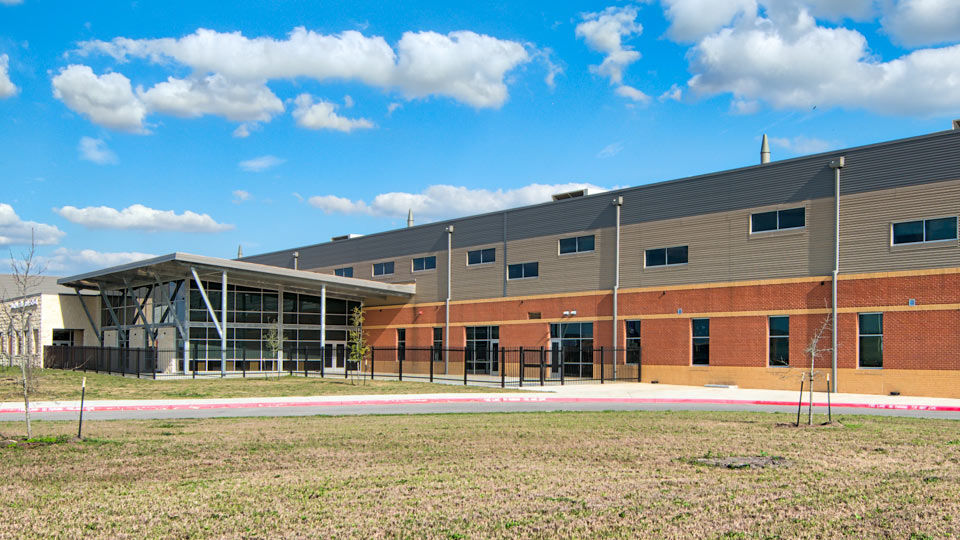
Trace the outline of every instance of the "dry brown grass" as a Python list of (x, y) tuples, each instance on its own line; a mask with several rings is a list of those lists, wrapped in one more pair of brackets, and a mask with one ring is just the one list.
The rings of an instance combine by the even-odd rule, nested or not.
[[(608, 413), (573, 413), (271, 418), (158, 421), (105, 421), (88, 423), (89, 441), (0, 451), (5, 480), (0, 495), (2, 537), (219, 538), (353, 538), (726, 537), (791, 538), (956, 537), (960, 532), (960, 424), (954, 421), (848, 416), (840, 428), (796, 429), (779, 425), (787, 416), (752, 413)], [(784, 456), (791, 466), (734, 470), (693, 464), (694, 457), (733, 456)], [(39, 422), (37, 431), (48, 435), (71, 434), (75, 424)], [(20, 426), (0, 423), (0, 432), (16, 432)]]
[[(502, 392), (500, 388), (484, 388), (406, 381), (357, 380), (332, 377), (323, 379), (298, 376), (230, 378), (152, 380), (82, 372), (47, 369), (36, 371), (36, 392), (31, 395), (31, 401), (58, 400), (79, 400), (82, 377), (87, 379), (86, 399), (149, 399), (271, 397), (335, 395), (439, 393), (477, 392)], [(0, 368), (0, 401), (22, 401), (22, 394), (15, 380), (18, 369)]]

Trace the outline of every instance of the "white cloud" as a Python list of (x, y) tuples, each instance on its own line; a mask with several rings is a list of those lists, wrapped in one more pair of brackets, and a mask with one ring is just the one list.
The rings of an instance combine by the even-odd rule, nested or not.
[(668, 33), (672, 39), (683, 42), (695, 41), (729, 24), (736, 16), (746, 14), (755, 14), (757, 9), (756, 0), (660, 0), (665, 8), (665, 16), (671, 23)]
[(345, 108), (349, 108), (353, 107), (354, 103), (354, 102), (353, 98), (349, 95), (345, 95), (344, 98), (344, 106)]
[(627, 98), (637, 102), (646, 103), (650, 101), (650, 97), (641, 91), (633, 87), (626, 85), (620, 85), (615, 90), (616, 94)]
[(47, 271), (56, 274), (67, 275), (80, 273), (85, 271), (119, 265), (155, 257), (157, 255), (137, 252), (100, 252), (89, 249), (76, 250), (61, 247), (56, 249), (49, 255), (39, 256), (40, 262), (45, 265)]
[(960, 41), (960, 3), (955, 0), (897, 0), (882, 18), (883, 29), (892, 36), (896, 42), (909, 46), (930, 45)]
[(624, 146), (621, 142), (615, 142), (608, 145), (602, 149), (598, 152), (597, 157), (602, 159), (605, 158), (609, 158), (617, 155), (623, 150)]
[(836, 147), (837, 145), (828, 141), (816, 138), (811, 138), (803, 136), (797, 136), (792, 138), (781, 138), (771, 137), (770, 142), (774, 145), (783, 148), (794, 154), (814, 154), (824, 152)]
[(117, 162), (117, 157), (115, 153), (107, 147), (105, 140), (84, 136), (79, 141), (78, 149), (80, 158), (98, 164), (113, 164)]
[(0, 203), (0, 246), (21, 245), (30, 245), (32, 234), (37, 245), (42, 245), (56, 244), (66, 234), (55, 226), (31, 221), (23, 221), (9, 204)]
[(188, 79), (169, 77), (166, 82), (159, 83), (145, 92), (138, 92), (141, 99), (152, 112), (159, 112), (184, 117), (198, 117), (204, 115), (213, 115), (220, 116), (232, 121), (249, 122), (262, 122), (269, 121), (273, 115), (284, 112), (283, 102), (261, 81), (247, 82), (233, 82), (218, 74), (205, 77)]
[(387, 112), (388, 116), (392, 115), (396, 110), (402, 108), (402, 104), (397, 102), (393, 102), (388, 105)]
[(602, 63), (598, 66), (590, 66), (592, 71), (610, 79), (611, 83), (619, 85), (622, 81), (622, 73), (625, 68), (640, 58), (640, 53), (624, 46), (622, 42), (624, 38), (634, 35), (639, 35), (642, 31), (642, 26), (636, 22), (637, 10), (633, 5), (620, 8), (616, 7), (609, 7), (598, 13), (583, 14), (584, 21), (576, 26), (575, 31), (576, 36), (583, 39), (591, 49), (606, 55)]
[(78, 208), (71, 206), (65, 206), (54, 211), (69, 221), (89, 228), (101, 229), (143, 230), (152, 232), (163, 231), (200, 232), (206, 233), (219, 232), (234, 229), (234, 225), (218, 223), (209, 214), (200, 214), (190, 211), (179, 214), (172, 210), (156, 210), (140, 204), (135, 204), (121, 210), (105, 206)]
[(659, 96), (658, 101), (663, 102), (672, 100), (675, 101), (680, 101), (682, 98), (683, 91), (681, 87), (677, 84), (673, 84), (670, 88)]
[(238, 204), (251, 199), (251, 194), (244, 190), (234, 190), (232, 193), (234, 197), (234, 201), (233, 202)]
[(7, 6), (17, 5), (23, 2), (23, 0), (0, 0), (0, 4), (9, 5)]
[(98, 77), (89, 66), (72, 64), (62, 70), (52, 80), (55, 97), (61, 100), (72, 110), (86, 116), (94, 123), (111, 128), (133, 132), (144, 132), (143, 122), (147, 111), (145, 106), (133, 93), (129, 79), (120, 73), (108, 73)]
[(397, 88), (410, 99), (436, 95), (446, 96), (478, 108), (499, 107), (507, 100), (507, 90), (504, 78), (508, 71), (530, 60), (530, 56), (522, 44), (468, 31), (457, 31), (445, 35), (432, 32), (405, 32), (394, 49), (381, 36), (368, 37), (357, 31), (348, 31), (334, 35), (323, 35), (298, 26), (283, 40), (266, 37), (248, 38), (238, 32), (226, 33), (203, 29), (178, 39), (172, 38), (141, 40), (120, 37), (109, 41), (88, 41), (80, 44), (80, 54), (100, 52), (122, 61), (129, 57), (146, 58), (157, 63), (175, 62), (192, 68), (195, 73), (218, 74), (235, 83), (244, 81), (259, 82), (277, 79), (311, 78), (320, 81), (336, 80), (355, 81), (385, 89)]
[(260, 172), (284, 163), (287, 160), (271, 155), (265, 155), (258, 157), (243, 161), (238, 164), (240, 168), (248, 172)]
[(292, 114), (299, 126), (310, 129), (330, 129), (348, 133), (355, 129), (367, 129), (375, 127), (372, 122), (364, 118), (354, 119), (346, 118), (335, 113), (336, 105), (326, 101), (313, 102), (313, 98), (308, 94), (301, 94), (295, 100), (296, 107)]
[(0, 54), (0, 99), (11, 97), (18, 92), (18, 87), (14, 85), (9, 76), (8, 70), (9, 68), (9, 57), (5, 54)]
[(960, 65), (960, 46), (918, 50), (886, 62), (879, 61), (870, 54), (865, 37), (854, 29), (821, 27), (805, 8), (773, 12), (770, 18), (760, 17), (728, 27), (704, 38), (691, 51), (691, 70), (695, 75), (687, 82), (690, 89), (701, 95), (732, 93), (735, 105), (763, 101), (779, 108), (809, 108), (813, 106), (837, 106), (868, 109), (879, 113), (927, 115), (954, 114), (960, 106), (960, 78), (955, 76), (956, 66)]
[(379, 194), (370, 203), (360, 200), (356, 201), (332, 195), (309, 197), (308, 203), (326, 213), (355, 214), (396, 217), (405, 217), (411, 208), (415, 214), (429, 219), (444, 218), (475, 214), (550, 201), (553, 194), (586, 188), (592, 193), (604, 192), (606, 188), (584, 183), (567, 183), (563, 184), (532, 184), (515, 189), (493, 191), (484, 189), (473, 189), (461, 186), (433, 185), (418, 193), (396, 192)]
[(752, 100), (738, 99), (733, 100), (730, 105), (730, 113), (736, 115), (748, 115), (753, 114), (759, 111), (761, 107), (760, 101)]

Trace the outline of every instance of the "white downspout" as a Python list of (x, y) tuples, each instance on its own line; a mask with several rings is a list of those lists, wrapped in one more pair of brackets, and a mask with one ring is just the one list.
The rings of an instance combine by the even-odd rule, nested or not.
[(450, 323), (450, 304), (452, 293), (452, 278), (451, 274), (452, 264), (452, 237), (454, 230), (454, 226), (450, 224), (447, 228), (448, 237), (447, 246), (447, 292), (445, 302), (445, 317), (444, 340), (444, 373), (449, 374), (448, 366)]
[(613, 339), (613, 377), (616, 381), (617, 370), (618, 350), (618, 293), (620, 282), (620, 255), (621, 221), (621, 209), (623, 202), (623, 196), (618, 196), (613, 201), (616, 211), (616, 222), (615, 233), (616, 237), (615, 248), (615, 275), (613, 291), (612, 324), (613, 323), (612, 335)]
[(832, 347), (831, 382), (830, 391), (836, 393), (838, 388), (837, 378), (838, 340), (837, 302), (838, 290), (840, 231), (840, 169), (845, 166), (845, 158), (842, 156), (830, 162), (830, 167), (835, 171), (835, 211), (834, 252), (834, 267), (832, 273), (832, 289), (831, 293), (832, 313)]

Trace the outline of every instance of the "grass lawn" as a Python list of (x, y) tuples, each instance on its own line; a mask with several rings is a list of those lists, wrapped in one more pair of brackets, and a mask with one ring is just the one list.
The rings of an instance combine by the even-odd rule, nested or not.
[[(796, 429), (784, 426), (790, 416), (758, 413), (608, 412), (570, 413), (259, 418), (161, 421), (100, 421), (87, 424), (88, 441), (0, 449), (4, 478), (0, 502), (8, 519), (0, 520), (0, 537), (353, 538), (641, 537), (738, 538), (935, 538), (960, 536), (960, 422), (876, 417), (844, 417), (839, 426)], [(733, 469), (694, 463), (696, 457), (779, 456), (787, 461), (778, 467)], [(73, 434), (76, 424), (37, 422), (35, 431), (42, 435)], [(2, 434), (21, 433), (22, 424), (0, 424)]]
[[(120, 376), (47, 369), (37, 371), (38, 390), (31, 397), (31, 401), (62, 400), (80, 400), (81, 378), (87, 377), (86, 399), (137, 399), (270, 397), (336, 395), (483, 392), (500, 392), (500, 388), (482, 388), (421, 382), (375, 381), (352, 381), (339, 378), (310, 378), (283, 376), (253, 378), (173, 379), (161, 380), (126, 378)], [(19, 372), (18, 368), (0, 368), (0, 401), (22, 401), (22, 392), (15, 382)]]

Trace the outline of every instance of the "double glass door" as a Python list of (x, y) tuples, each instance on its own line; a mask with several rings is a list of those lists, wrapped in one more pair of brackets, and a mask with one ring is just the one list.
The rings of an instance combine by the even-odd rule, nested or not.
[(346, 364), (346, 344), (342, 342), (336, 343), (325, 343), (324, 360), (324, 369), (343, 369)]
[(498, 340), (488, 340), (476, 341), (467, 348), (465, 361), (467, 373), (474, 374), (499, 374), (499, 344)]

